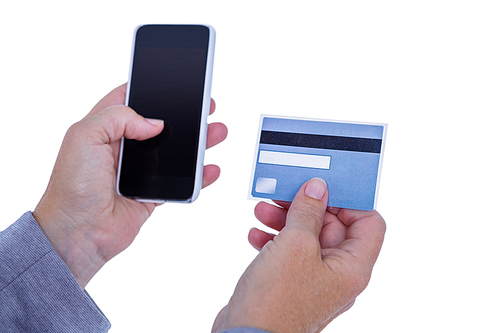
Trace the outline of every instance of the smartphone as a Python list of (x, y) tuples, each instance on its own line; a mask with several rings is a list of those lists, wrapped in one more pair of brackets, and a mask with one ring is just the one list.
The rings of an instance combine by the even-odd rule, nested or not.
[(117, 179), (117, 190), (120, 195), (141, 201), (162, 203), (167, 201), (192, 202), (198, 197), (202, 185), (204, 152), (206, 148), (207, 122), (211, 101), (211, 87), (215, 40), (215, 30), (209, 25), (143, 25), (135, 28), (133, 43), (129, 79), (127, 88), (126, 105), (144, 117), (164, 120), (164, 129), (158, 136), (144, 141), (122, 139)]

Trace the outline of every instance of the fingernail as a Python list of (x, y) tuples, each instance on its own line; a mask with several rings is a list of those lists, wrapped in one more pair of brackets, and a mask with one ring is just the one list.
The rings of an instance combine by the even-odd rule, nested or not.
[(163, 124), (164, 121), (160, 119), (145, 118), (146, 121), (155, 126), (159, 126), (159, 125)]
[(305, 190), (305, 194), (308, 196), (318, 200), (321, 200), (324, 196), (327, 190), (327, 186), (324, 180), (319, 178), (312, 178), (307, 184)]

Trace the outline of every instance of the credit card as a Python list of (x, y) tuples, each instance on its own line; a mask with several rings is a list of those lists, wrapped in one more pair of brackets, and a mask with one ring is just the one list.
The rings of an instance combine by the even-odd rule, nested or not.
[(261, 117), (249, 197), (285, 201), (292, 201), (300, 187), (311, 178), (320, 177), (327, 183), (329, 195), (328, 206), (364, 210), (371, 210), (376, 208), (387, 125), (381, 124), (280, 117), (267, 115)]

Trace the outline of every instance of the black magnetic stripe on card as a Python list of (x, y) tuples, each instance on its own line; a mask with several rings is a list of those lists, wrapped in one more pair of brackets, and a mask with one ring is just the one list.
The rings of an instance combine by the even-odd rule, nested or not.
[(260, 144), (265, 144), (291, 146), (336, 150), (350, 151), (372, 153), (381, 153), (382, 140), (380, 139), (365, 138), (353, 137), (333, 136), (310, 134), (292, 133), (271, 131), (261, 130)]

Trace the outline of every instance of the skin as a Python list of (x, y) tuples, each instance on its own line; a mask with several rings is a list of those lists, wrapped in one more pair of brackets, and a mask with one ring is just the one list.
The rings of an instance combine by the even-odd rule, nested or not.
[(328, 193), (324, 181), (320, 179), (312, 179), (301, 187), (292, 203), (278, 202), (278, 206), (262, 202), (255, 207), (255, 215), (265, 225), (280, 232), (277, 236), (253, 228), (249, 233), (249, 241), (260, 252), (242, 276), (227, 306), (222, 309), (215, 321), (212, 332), (220, 332), (226, 329), (236, 327), (256, 327), (274, 333), (319, 332), (335, 318), (353, 305), (356, 298), (368, 284), (372, 270), (381, 248), (386, 228), (385, 222), (376, 211), (360, 211), (327, 207)]
[[(368, 212), (327, 207), (328, 192), (324, 180), (312, 179), (302, 186), (292, 203), (278, 202), (274, 205), (262, 202), (255, 207), (255, 215), (263, 224), (279, 232), (277, 236), (255, 228), (250, 231), (248, 237), (250, 243), (260, 252), (241, 277), (229, 302), (221, 311), (214, 322), (212, 333), (235, 327), (253, 327), (276, 333), (319, 332), (332, 320), (352, 306), (356, 298), (366, 287), (383, 242), (386, 224), (376, 210)], [(46, 191), (33, 213), (35, 218), (58, 254), (65, 262), (82, 289), (105, 263), (129, 246), (157, 204), (139, 202), (119, 196), (116, 192), (116, 172), (121, 137), (142, 140), (158, 135), (164, 126), (162, 121), (143, 118), (124, 105), (126, 85), (122, 85), (103, 98), (84, 119), (71, 126), (64, 139)], [(225, 139), (228, 130), (222, 123), (211, 123), (207, 133), (207, 148), (212, 147)], [(220, 170), (215, 164), (204, 167), (203, 187), (208, 186), (218, 178)], [(211, 114), (216, 109), (212, 100)]]
[[(142, 203), (118, 195), (116, 191), (116, 175), (121, 137), (140, 140), (144, 140), (158, 135), (163, 129), (163, 122), (159, 120), (145, 119), (124, 105), (126, 90), (126, 83), (111, 92), (98, 103), (85, 118), (70, 127), (65, 136), (46, 191), (32, 214), (57, 252), (67, 265), (82, 289), (105, 263), (128, 247), (137, 235), (141, 227), (157, 206), (152, 203)], [(223, 141), (227, 135), (227, 127), (219, 122), (208, 125), (207, 138), (207, 149)], [(210, 185), (219, 177), (220, 169), (215, 165), (204, 166), (203, 187)], [(212, 99), (210, 114), (215, 111), (215, 104)]]

